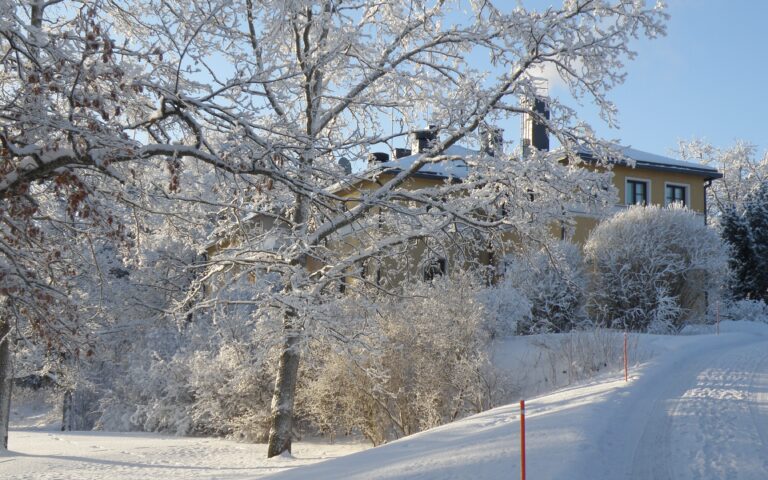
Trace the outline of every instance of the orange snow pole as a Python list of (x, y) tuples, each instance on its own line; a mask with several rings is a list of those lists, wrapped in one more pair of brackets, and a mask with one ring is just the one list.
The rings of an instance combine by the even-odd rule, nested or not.
[(625, 382), (628, 381), (628, 335), (626, 331), (624, 333), (624, 370)]
[(521, 480), (526, 480), (526, 459), (525, 436), (525, 404), (524, 400), (520, 400), (520, 431), (521, 453)]

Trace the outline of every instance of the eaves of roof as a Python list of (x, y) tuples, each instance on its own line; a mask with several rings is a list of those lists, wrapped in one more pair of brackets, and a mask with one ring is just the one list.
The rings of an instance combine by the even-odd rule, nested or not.
[[(666, 164), (655, 162), (651, 162), (635, 159), (628, 157), (634, 160), (635, 168), (639, 167), (644, 169), (667, 172), (693, 174), (701, 176), (708, 180), (718, 179), (723, 177), (722, 173), (713, 168), (703, 166), (699, 167), (692, 165)], [(591, 154), (579, 151), (578, 155), (585, 161), (591, 163), (597, 163), (598, 159)], [(629, 166), (626, 160), (622, 159), (609, 159), (609, 162), (618, 165)]]

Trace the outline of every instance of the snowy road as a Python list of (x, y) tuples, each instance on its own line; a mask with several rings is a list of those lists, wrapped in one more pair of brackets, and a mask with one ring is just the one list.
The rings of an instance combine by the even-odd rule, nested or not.
[(633, 458), (631, 478), (641, 479), (714, 478), (732, 479), (743, 478), (768, 479), (768, 432), (767, 399), (768, 377), (766, 370), (768, 351), (765, 341), (757, 344), (710, 353), (706, 352), (695, 362), (669, 376), (666, 383), (667, 391), (657, 398)]
[(768, 369), (768, 341), (762, 336), (751, 340), (727, 338), (713, 344), (691, 346), (664, 358), (663, 362), (636, 380), (628, 395), (617, 395), (612, 413), (601, 424), (603, 428), (593, 441), (598, 448), (574, 469), (584, 478), (655, 480), (678, 479), (768, 479)]

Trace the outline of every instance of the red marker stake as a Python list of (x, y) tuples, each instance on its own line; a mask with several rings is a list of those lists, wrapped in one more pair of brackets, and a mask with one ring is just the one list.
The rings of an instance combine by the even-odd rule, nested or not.
[(526, 480), (526, 460), (525, 437), (525, 404), (524, 400), (520, 400), (520, 424), (521, 458), (521, 480)]
[(627, 333), (625, 330), (624, 335), (624, 364), (625, 382), (628, 381), (628, 344)]

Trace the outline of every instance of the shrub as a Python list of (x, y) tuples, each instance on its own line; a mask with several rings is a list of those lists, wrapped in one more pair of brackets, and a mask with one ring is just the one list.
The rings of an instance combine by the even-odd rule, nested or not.
[(654, 206), (644, 207), (636, 206), (628, 209), (603, 222), (593, 230), (585, 247), (585, 256), (593, 275), (588, 304), (590, 312), (599, 324), (613, 328), (626, 328), (637, 331), (678, 331), (691, 316), (705, 312), (707, 292), (714, 293), (727, 270), (727, 252), (716, 231), (706, 226), (702, 218), (682, 207), (659, 208)]
[(522, 294), (530, 304), (530, 315), (519, 320), (516, 325), (516, 334), (525, 334), (569, 331), (584, 320), (584, 309), (586, 277), (583, 266), (583, 260), (578, 247), (568, 242), (558, 241), (534, 251), (524, 252), (508, 257), (505, 261), (503, 288), (511, 288)]
[(746, 320), (763, 322), (768, 323), (768, 306), (764, 301), (760, 300), (743, 299), (734, 301), (726, 305), (722, 313), (723, 316), (731, 320)]
[(313, 379), (300, 394), (300, 408), (322, 431), (333, 434), (337, 431), (360, 431), (375, 445), (445, 423), (470, 413), (474, 413), (491, 407), (492, 397), (488, 392), (488, 383), (493, 380), (486, 352), (490, 334), (481, 305), (478, 300), (479, 281), (467, 273), (450, 276), (438, 277), (432, 281), (415, 284), (404, 297), (382, 296), (373, 303), (363, 303), (361, 298), (351, 295), (344, 299), (343, 312), (357, 325), (367, 325), (366, 332), (343, 345), (326, 344), (312, 350), (324, 352), (314, 362), (317, 366)]
[(218, 346), (213, 350), (183, 350), (166, 359), (156, 355), (146, 363), (137, 361), (129, 370), (118, 387), (113, 388), (101, 402), (101, 416), (97, 427), (112, 430), (128, 430), (155, 431), (180, 435), (201, 435), (220, 436), (249, 441), (266, 441), (269, 425), (271, 393), (274, 381), (273, 372), (275, 356), (268, 350), (255, 344), (233, 342)]

